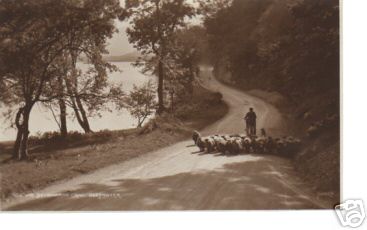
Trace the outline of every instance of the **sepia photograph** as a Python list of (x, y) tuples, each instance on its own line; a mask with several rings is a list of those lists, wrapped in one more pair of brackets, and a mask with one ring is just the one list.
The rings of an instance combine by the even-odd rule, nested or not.
[[(342, 226), (360, 226), (365, 216), (363, 202), (355, 197), (351, 200), (342, 200), (341, 101), (341, 6), (339, 0), (0, 0), (0, 208), (1, 212), (32, 211), (176, 211), (332, 210), (336, 223), (338, 215)], [(342, 218), (350, 207), (361, 209), (358, 216)]]

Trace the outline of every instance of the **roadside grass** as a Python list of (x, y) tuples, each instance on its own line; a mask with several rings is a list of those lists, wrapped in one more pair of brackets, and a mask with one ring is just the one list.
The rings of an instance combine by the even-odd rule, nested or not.
[[(87, 145), (100, 144), (107, 142), (118, 137), (122, 136), (122, 137), (131, 135), (135, 133), (137, 129), (128, 129), (124, 130), (103, 130), (87, 134), (81, 133), (77, 131), (73, 131), (69, 132), (66, 138), (61, 137), (60, 132), (46, 132), (39, 136), (29, 136), (29, 152), (31, 156), (31, 160), (37, 157), (39, 153), (43, 154), (51, 151), (68, 149)], [(14, 142), (10, 141), (7, 142), (0, 142), (0, 162), (5, 163), (9, 162), (13, 160), (11, 155)]]
[(221, 95), (207, 90), (197, 85), (194, 89), (194, 96), (184, 104), (177, 108), (174, 113), (166, 113), (149, 121), (143, 128), (113, 131), (105, 130), (89, 134), (72, 133), (64, 140), (56, 133), (50, 133), (30, 138), (30, 161), (15, 161), (11, 159), (12, 142), (0, 143), (0, 164), (1, 188), (0, 192), (1, 200), (5, 200), (15, 194), (24, 193), (40, 189), (58, 181), (70, 179), (81, 174), (85, 174), (100, 168), (125, 161), (175, 143), (190, 137), (193, 129), (201, 129), (223, 117), (228, 111), (228, 107), (221, 99)]

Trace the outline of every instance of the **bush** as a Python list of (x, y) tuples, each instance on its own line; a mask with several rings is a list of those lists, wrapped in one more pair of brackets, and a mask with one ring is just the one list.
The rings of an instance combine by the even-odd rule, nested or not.
[(203, 99), (202, 103), (206, 105), (211, 105), (219, 103), (222, 101), (223, 95), (219, 92), (215, 92), (213, 93), (212, 93), (208, 95)]
[(37, 135), (29, 137), (29, 144), (32, 145), (55, 145), (67, 143), (84, 142), (88, 143), (101, 142), (111, 139), (113, 136), (113, 132), (109, 130), (102, 130), (97, 132), (85, 134), (77, 131), (70, 131), (66, 137), (62, 137), (60, 133), (55, 131), (48, 132), (42, 133), (38, 133)]
[(55, 131), (49, 131), (51, 132), (39, 133), (35, 136), (30, 136), (29, 139), (29, 144), (34, 145), (43, 145), (51, 143), (59, 142), (63, 139), (59, 133)]
[(90, 133), (90, 138), (102, 141), (111, 139), (113, 136), (113, 132), (107, 129), (99, 131), (98, 132)]
[(200, 109), (198, 105), (199, 104), (185, 104), (187, 105), (183, 105), (177, 108), (175, 112), (175, 116), (180, 119), (185, 120), (190, 118), (191, 116), (192, 118), (193, 113), (196, 113)]
[(65, 141), (69, 142), (73, 142), (82, 140), (85, 136), (87, 137), (91, 134), (83, 134), (77, 131), (73, 131), (69, 132), (65, 139)]
[(200, 94), (195, 96), (194, 99), (178, 107), (177, 108), (174, 113), (174, 116), (182, 120), (186, 120), (195, 117), (197, 117), (198, 113), (202, 113), (203, 109), (205, 109), (213, 105), (217, 105), (221, 103), (222, 103), (222, 101), (223, 95), (219, 92), (215, 92), (213, 93), (208, 91), (208, 92), (205, 91)]

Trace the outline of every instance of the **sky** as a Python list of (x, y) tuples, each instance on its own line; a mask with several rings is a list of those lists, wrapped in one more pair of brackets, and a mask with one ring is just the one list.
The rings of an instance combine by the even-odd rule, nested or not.
[(128, 39), (126, 33), (126, 28), (128, 27), (128, 23), (126, 22), (127, 21), (123, 22), (115, 21), (116, 25), (119, 31), (119, 32), (114, 34), (112, 38), (108, 41), (108, 45), (107, 48), (110, 53), (109, 55), (116, 56), (116, 55), (120, 55), (128, 53), (135, 51), (135, 50), (132, 45), (128, 42)]
[[(128, 26), (129, 25), (127, 21), (122, 22), (118, 20), (115, 21), (116, 26), (119, 31), (119, 32), (114, 34), (112, 38), (108, 41), (108, 45), (107, 48), (109, 52), (109, 55), (115, 56), (117, 55), (121, 55), (135, 51), (135, 50), (132, 45), (128, 42), (128, 39), (126, 34), (126, 30)], [(123, 8), (125, 4), (125, 0), (120, 0), (120, 4)]]
[[(126, 33), (126, 30), (129, 25), (130, 24), (126, 21), (123, 22), (116, 20), (116, 25), (119, 31), (119, 32), (114, 34), (112, 38), (108, 41), (108, 45), (107, 48), (109, 52), (109, 55), (114, 56), (121, 55), (135, 51), (132, 44), (129, 43), (128, 40)], [(192, 24), (199, 24), (199, 19), (195, 17), (196, 18), (190, 19), (190, 20)], [(124, 0), (120, 0), (120, 5), (124, 7)], [(194, 0), (188, 0), (186, 1), (192, 4)]]

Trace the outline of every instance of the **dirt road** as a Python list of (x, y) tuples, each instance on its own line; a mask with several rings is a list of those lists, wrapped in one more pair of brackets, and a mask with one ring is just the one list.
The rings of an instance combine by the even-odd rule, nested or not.
[[(11, 203), (5, 204), (2, 209), (13, 210), (228, 210), (261, 209), (313, 209), (324, 208), (323, 204), (310, 195), (310, 189), (297, 178), (293, 171), (290, 160), (270, 155), (246, 154), (231, 156), (225, 156), (218, 154), (209, 154), (197, 153), (198, 150), (189, 139), (152, 153), (146, 154), (123, 163), (104, 168), (93, 173), (75, 178), (69, 181), (60, 183), (28, 196), (16, 199)], [(243, 116), (250, 106), (254, 108), (258, 116), (258, 128), (265, 127), (268, 133), (272, 135), (280, 135), (284, 133), (283, 123), (281, 114), (272, 106), (259, 99), (223, 85), (216, 81), (211, 75), (211, 70), (207, 68), (201, 70), (205, 80), (205, 86), (213, 90), (220, 91), (230, 107), (229, 114), (219, 121), (202, 131), (203, 134), (227, 133), (239, 133), (244, 131)]]

